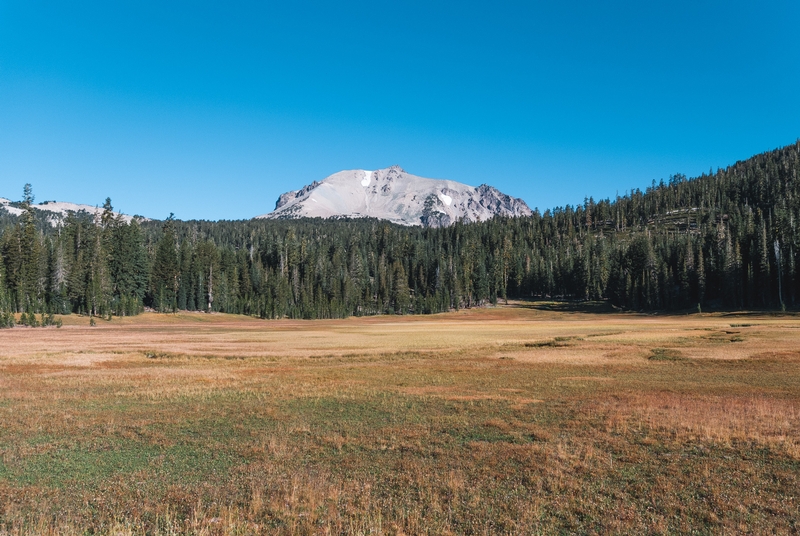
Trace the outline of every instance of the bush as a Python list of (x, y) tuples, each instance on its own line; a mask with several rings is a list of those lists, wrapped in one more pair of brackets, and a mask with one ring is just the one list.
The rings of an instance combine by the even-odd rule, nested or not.
[(33, 312), (25, 312), (21, 314), (20, 319), (18, 323), (24, 326), (37, 327), (40, 325)]
[(0, 328), (9, 328), (14, 327), (15, 323), (15, 319), (13, 313), (9, 312), (0, 312)]
[(0, 328), (10, 328), (16, 325), (20, 325), (32, 327), (41, 327), (54, 326), (58, 328), (62, 327), (63, 323), (61, 318), (57, 319), (53, 313), (41, 313), (38, 320), (34, 312), (21, 313), (19, 321), (16, 321), (14, 313), (0, 311)]
[(54, 313), (47, 313), (46, 315), (42, 313), (40, 324), (42, 326), (54, 326), (60, 328), (63, 324), (61, 319), (56, 319)]

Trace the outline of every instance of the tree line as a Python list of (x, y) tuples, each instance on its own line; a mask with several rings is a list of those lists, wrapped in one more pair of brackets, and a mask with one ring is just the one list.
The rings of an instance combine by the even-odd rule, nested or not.
[(203, 221), (120, 219), (107, 199), (101, 215), (71, 214), (54, 227), (36, 210), (30, 185), (24, 188), (20, 217), (0, 212), (0, 312), (8, 325), (11, 313), (42, 314), (134, 315), (148, 308), (164, 312), (183, 310), (218, 311), (267, 318), (338, 318), (354, 315), (432, 313), (496, 302), (510, 298), (553, 297), (586, 300), (608, 300), (616, 306), (636, 310), (679, 310), (701, 308), (792, 308), (800, 301), (798, 278), (800, 195), (797, 178), (800, 156), (800, 142), (689, 180), (681, 174), (613, 199), (586, 199), (582, 205), (561, 207), (521, 218), (501, 218), (437, 229), (399, 226), (374, 219)]

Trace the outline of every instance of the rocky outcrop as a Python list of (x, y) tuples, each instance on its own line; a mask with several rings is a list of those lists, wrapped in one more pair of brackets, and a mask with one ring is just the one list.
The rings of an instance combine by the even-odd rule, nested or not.
[(276, 210), (286, 205), (293, 200), (301, 197), (305, 195), (312, 190), (322, 183), (315, 181), (310, 184), (299, 190), (288, 192), (281, 194), (276, 202), (275, 209)]

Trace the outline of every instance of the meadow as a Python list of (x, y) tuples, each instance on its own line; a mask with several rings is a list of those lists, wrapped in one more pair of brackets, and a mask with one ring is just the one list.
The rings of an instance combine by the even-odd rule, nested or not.
[(539, 301), (425, 316), (384, 316), (324, 321), (266, 321), (224, 314), (146, 314), (90, 324), (87, 317), (65, 316), (63, 328), (15, 328), (0, 331), (0, 534), (531, 534), (602, 533), (797, 534), (800, 520), (800, 317), (792, 314), (731, 313), (649, 316)]

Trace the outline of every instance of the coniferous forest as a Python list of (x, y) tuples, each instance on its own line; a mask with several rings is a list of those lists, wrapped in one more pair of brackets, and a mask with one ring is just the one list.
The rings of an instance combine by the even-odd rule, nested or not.
[(115, 215), (108, 199), (101, 218), (78, 212), (54, 227), (33, 205), (33, 190), (27, 184), (17, 207), (25, 211), (18, 217), (0, 209), (0, 320), (4, 326), (14, 324), (13, 312), (24, 312), (23, 321), (52, 320), (54, 314), (77, 313), (103, 317), (138, 314), (147, 307), (164, 312), (183, 310), (218, 311), (267, 318), (338, 318), (353, 315), (433, 313), (517, 298), (544, 297), (607, 301), (629, 310), (768, 309), (796, 308), (800, 302), (800, 231), (797, 223), (800, 218), (799, 142), (693, 179), (680, 175), (613, 199), (586, 199), (582, 206), (557, 208), (522, 218), (504, 218), (437, 229), (399, 226), (376, 220), (292, 220), (192, 221), (135, 219), (128, 224)]

